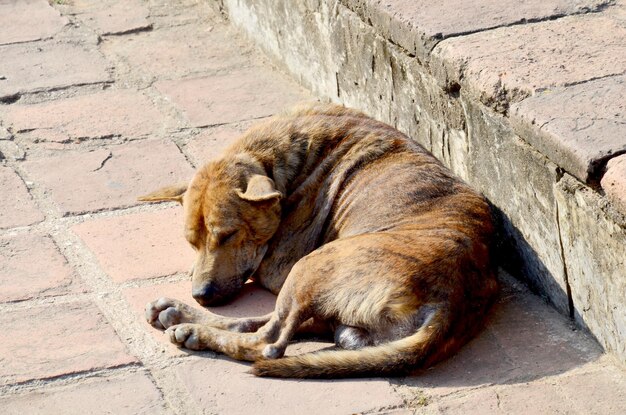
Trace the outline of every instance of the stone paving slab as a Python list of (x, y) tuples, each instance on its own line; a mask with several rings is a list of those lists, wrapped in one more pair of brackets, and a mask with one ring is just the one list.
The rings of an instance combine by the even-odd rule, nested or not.
[(0, 199), (0, 229), (28, 225), (44, 220), (44, 215), (39, 210), (30, 195), (24, 183), (18, 175), (9, 167), (0, 166), (0, 195), (4, 195)]
[(184, 238), (182, 208), (160, 210), (156, 212), (144, 212), (120, 216), (95, 219), (86, 221), (71, 228), (95, 255), (104, 271), (116, 282), (122, 282), (134, 279), (147, 279), (190, 271), (195, 257), (194, 252)]
[(33, 415), (62, 414), (66, 415), (101, 414), (167, 414), (172, 412), (165, 409), (162, 395), (145, 373), (140, 372), (119, 376), (88, 379), (83, 382), (67, 386), (40, 391), (34, 391), (23, 395), (0, 398), (0, 409), (4, 415)]
[(534, 0), (521, 2), (513, 0), (482, 0), (471, 2), (448, 0), (436, 2), (420, 0), (341, 0), (346, 6), (360, 14), (361, 18), (377, 28), (382, 34), (401, 46), (410, 53), (424, 59), (437, 43), (443, 39), (531, 21), (548, 20), (589, 10), (598, 10), (611, 2), (607, 0), (579, 0), (575, 1), (559, 0), (542, 1)]
[(548, 89), (511, 106), (511, 121), (525, 139), (560, 166), (583, 182), (588, 182), (601, 176), (603, 165), (610, 157), (626, 151), (626, 146), (624, 118), (626, 113), (626, 75), (601, 79), (564, 88)]
[(85, 45), (70, 43), (55, 43), (51, 41), (32, 43), (0, 46), (0, 54), (2, 58), (0, 62), (0, 102), (14, 99), (21, 94), (65, 88), (72, 86), (89, 84), (108, 83), (113, 79), (107, 70), (108, 64), (99, 52)]
[(175, 145), (167, 141), (150, 139), (89, 151), (68, 151), (52, 157), (29, 160), (23, 164), (29, 176), (47, 189), (63, 215), (97, 211), (107, 209), (133, 206), (138, 204), (137, 197), (153, 189), (191, 179), (193, 172), (191, 168)]
[(131, 90), (105, 90), (98, 93), (28, 105), (13, 105), (4, 110), (0, 109), (0, 115), (5, 121), (5, 126), (15, 133), (26, 133), (21, 136), (33, 141), (76, 142), (88, 139), (97, 139), (118, 137), (129, 138), (140, 138), (163, 131), (168, 124), (165, 116), (161, 114), (148, 98), (140, 92)]
[(603, 189), (608, 197), (620, 211), (626, 214), (626, 155), (621, 155), (610, 160), (607, 165), (607, 170), (602, 179), (601, 184)]
[(220, 156), (227, 147), (229, 146), (253, 124), (251, 121), (234, 125), (226, 125), (204, 130), (190, 140), (184, 148), (194, 161), (196, 166), (201, 166), (207, 162)]
[(18, 1), (4, 0), (0, 2), (0, 27), (2, 27), (2, 31), (0, 31), (0, 46), (13, 43), (26, 42), (45, 39), (49, 38), (60, 31), (68, 22), (67, 17), (62, 17), (58, 11), (51, 7), (49, 3), (45, 0), (24, 0)]
[(557, 414), (620, 414), (626, 406), (626, 395), (617, 391), (625, 390), (626, 382), (621, 371), (609, 366), (600, 365), (588, 369), (582, 368), (571, 374), (555, 377), (548, 377), (538, 381), (524, 382), (517, 385), (505, 385), (458, 393), (448, 397), (444, 397), (423, 408), (419, 413), (430, 414), (483, 414), (487, 413), (516, 414), (544, 413)]
[(126, 0), (122, 2), (111, 0), (73, 0), (69, 5), (69, 10), (71, 14), (76, 14), (83, 23), (92, 28), (100, 35), (117, 35), (151, 29), (152, 25), (148, 20), (149, 11), (142, 1), (138, 0)]
[(149, 32), (141, 33), (128, 37), (112, 37), (105, 39), (102, 45), (102, 50), (105, 55), (122, 59), (126, 65), (139, 73), (141, 77), (151, 80), (158, 79), (177, 79), (181, 77), (189, 77), (229, 69), (250, 66), (250, 49), (243, 48), (236, 54), (232, 53), (233, 32), (207, 24), (206, 26), (189, 25), (164, 28)]
[(3, 361), (0, 371), (0, 385), (36, 379), (44, 379), (74, 373), (137, 363), (136, 358), (128, 354), (125, 347), (96, 306), (88, 302), (73, 302), (62, 304), (36, 307), (9, 312), (5, 312), (0, 315), (0, 321), (4, 329), (0, 334), (0, 355)]
[(0, 302), (14, 301), (45, 297), (85, 291), (79, 282), (75, 281), (74, 273), (48, 234), (36, 233), (14, 235), (0, 236), (0, 285), (2, 289), (0, 293)]
[(269, 116), (308, 97), (304, 90), (283, 75), (258, 67), (233, 70), (226, 74), (190, 79), (171, 81), (160, 81), (155, 84), (156, 88), (182, 109), (193, 127), (200, 127), (230, 123)]
[(272, 379), (259, 379), (247, 373), (249, 369), (248, 365), (240, 362), (235, 362), (222, 358), (208, 359), (194, 358), (176, 368), (179, 379), (187, 388), (199, 407), (207, 408), (207, 412), (221, 414), (277, 414), (310, 413), (338, 414), (359, 413), (370, 411), (374, 412), (402, 405), (403, 401), (394, 391), (387, 381), (382, 379), (374, 379), (327, 381), (317, 381), (311, 380), (299, 381)]
[(626, 28), (619, 21), (603, 15), (588, 14), (528, 25), (513, 26), (446, 40), (440, 43), (433, 52), (434, 71), (449, 82), (459, 82), (484, 103), (504, 112), (509, 103), (519, 101), (531, 95), (549, 88), (570, 85), (612, 75), (622, 75), (626, 69)]

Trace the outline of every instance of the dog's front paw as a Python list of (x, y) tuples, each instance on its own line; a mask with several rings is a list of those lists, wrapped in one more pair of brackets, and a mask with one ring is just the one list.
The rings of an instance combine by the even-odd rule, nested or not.
[(206, 346), (202, 340), (203, 336), (203, 327), (198, 324), (181, 324), (169, 327), (164, 333), (169, 336), (170, 341), (180, 347), (184, 347), (191, 350), (201, 350), (206, 349)]
[(196, 310), (185, 304), (177, 300), (164, 297), (146, 304), (145, 314), (146, 320), (153, 326), (159, 329), (166, 329), (170, 327), (181, 323), (192, 322), (201, 320), (201, 312)]

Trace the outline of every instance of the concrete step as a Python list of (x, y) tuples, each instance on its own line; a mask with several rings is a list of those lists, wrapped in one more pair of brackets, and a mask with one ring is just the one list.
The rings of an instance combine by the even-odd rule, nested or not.
[(212, 0), (214, 4), (300, 82), (321, 97), (355, 107), (402, 130), (432, 152), (459, 175), (484, 192), (499, 212), (502, 232), (501, 264), (516, 276), (525, 279), (534, 290), (549, 299), (557, 309), (591, 331), (604, 348), (626, 362), (626, 154), (626, 63), (626, 2), (602, 0), (533, 0), (522, 3), (511, 0), (448, 1), (436, 2), (400, 0), (323, 0), (296, 2), (286, 0)]

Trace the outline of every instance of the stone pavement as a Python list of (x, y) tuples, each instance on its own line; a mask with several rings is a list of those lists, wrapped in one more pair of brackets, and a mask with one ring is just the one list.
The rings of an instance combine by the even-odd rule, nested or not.
[[(183, 238), (180, 210), (173, 204), (139, 205), (134, 198), (163, 185), (188, 179), (196, 166), (212, 157), (253, 122), (312, 95), (274, 68), (204, 3), (191, 0), (89, 1), (0, 0), (0, 288), (0, 320), (6, 328), (0, 334), (0, 411), (5, 414), (162, 413), (166, 414), (309, 413), (347, 414), (356, 413), (581, 413), (614, 414), (626, 412), (626, 377), (622, 367), (603, 354), (597, 343), (503, 272), (505, 288), (486, 329), (455, 357), (421, 374), (407, 378), (328, 381), (303, 381), (260, 379), (247, 374), (247, 366), (211, 353), (188, 353), (175, 348), (143, 320), (142, 311), (146, 302), (165, 294), (193, 303), (187, 273), (193, 255)], [(250, 285), (234, 304), (214, 310), (227, 315), (263, 314), (272, 308), (273, 296)], [(326, 346), (319, 342), (290, 345), (288, 354)]]

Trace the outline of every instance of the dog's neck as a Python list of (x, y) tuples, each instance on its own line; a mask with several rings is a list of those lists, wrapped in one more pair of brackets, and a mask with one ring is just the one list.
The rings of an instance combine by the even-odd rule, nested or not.
[(340, 160), (345, 160), (344, 156), (354, 144), (361, 140), (355, 126), (364, 121), (350, 117), (320, 117), (320, 122), (313, 126), (305, 122), (301, 124), (292, 121), (287, 128), (268, 131), (262, 129), (250, 130), (232, 150), (231, 156), (238, 158), (238, 163), (245, 164), (245, 180), (256, 174), (265, 174), (273, 180), (277, 189), (287, 198), (312, 186), (319, 186), (335, 168)]

